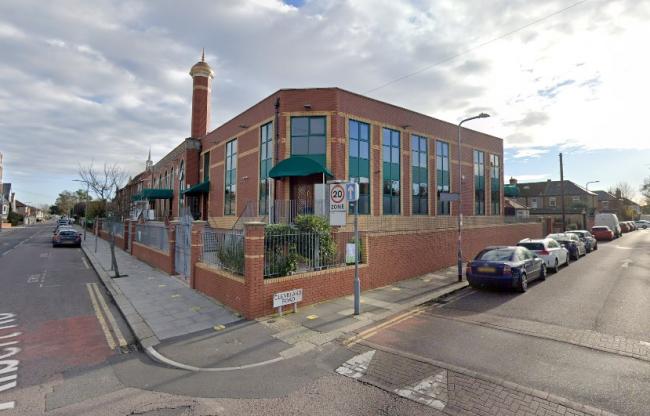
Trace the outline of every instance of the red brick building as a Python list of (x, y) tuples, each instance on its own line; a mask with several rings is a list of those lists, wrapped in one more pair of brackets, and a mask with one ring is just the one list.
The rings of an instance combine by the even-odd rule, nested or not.
[[(208, 132), (212, 70), (203, 60), (192, 67), (193, 89), (191, 130), (192, 136), (138, 177), (144, 186), (137, 195), (149, 199), (157, 218), (176, 218), (181, 207), (191, 207), (195, 218), (209, 219), (210, 224), (219, 228), (231, 228), (239, 217), (267, 219), (269, 209), (276, 211), (289, 200), (299, 212), (318, 212), (323, 180), (360, 181), (362, 198), (359, 207), (363, 216), (421, 216), (456, 215), (456, 204), (438, 202), (438, 191), (458, 193), (458, 153), (456, 125), (409, 110), (337, 88), (281, 89), (212, 131)], [(462, 193), (464, 215), (502, 215), (503, 140), (499, 138), (464, 128), (461, 161), (464, 179)], [(307, 176), (291, 176), (297, 160), (299, 168), (308, 168)], [(315, 162), (304, 167), (305, 159)], [(170, 190), (165, 193), (147, 189)]]

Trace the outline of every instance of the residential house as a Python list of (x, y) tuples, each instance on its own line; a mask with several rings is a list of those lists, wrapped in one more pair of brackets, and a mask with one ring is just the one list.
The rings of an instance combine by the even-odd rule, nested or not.
[(639, 218), (642, 211), (641, 205), (629, 199), (622, 196), (621, 192), (618, 188), (614, 194), (603, 190), (595, 191), (598, 196), (598, 211), (603, 212), (616, 213), (620, 220), (630, 220)]
[[(541, 182), (534, 182), (520, 183), (514, 178), (510, 178), (510, 187), (516, 186), (518, 196), (514, 198), (519, 203), (529, 208), (531, 215), (544, 216), (548, 218), (553, 218), (554, 222), (561, 227), (562, 215), (562, 196), (561, 181), (548, 180)], [(569, 180), (564, 180), (564, 211), (568, 227), (586, 228), (590, 225), (598, 208), (598, 195)]]

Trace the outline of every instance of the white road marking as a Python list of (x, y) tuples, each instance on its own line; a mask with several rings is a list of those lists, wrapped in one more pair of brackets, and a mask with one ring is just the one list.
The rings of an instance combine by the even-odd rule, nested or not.
[[(20, 361), (16, 359), (7, 359), (20, 353), (21, 348), (15, 346), (9, 347), (11, 345), (17, 345), (20, 340), (13, 340), (0, 343), (0, 392), (6, 391), (11, 389), (17, 387), (18, 368)], [(16, 321), (16, 314), (12, 313), (0, 313), (0, 324), (4, 325), (1, 329), (16, 327), (16, 324), (9, 325), (5, 325)], [(0, 410), (7, 410), (15, 408), (17, 402), (13, 401), (0, 403)], [(21, 332), (16, 331), (10, 334), (0, 335), (0, 339), (6, 340), (20, 336)]]
[(106, 339), (108, 345), (111, 350), (115, 349), (116, 344), (101, 313), (97, 300), (93, 291), (90, 283), (87, 283), (87, 289), (89, 293), (91, 300), (92, 305), (96, 316), (99, 322)]
[(443, 410), (448, 402), (447, 379), (446, 370), (441, 370), (440, 372), (432, 376), (428, 377), (411, 387), (407, 387), (400, 389), (396, 389), (395, 393), (401, 396), (439, 410)]
[(650, 342), (643, 341), (639, 341), (642, 345), (650, 347)]
[(623, 268), (628, 268), (630, 264), (631, 262), (632, 264), (632, 260), (630, 259), (626, 259), (622, 262), (624, 263), (620, 266)]
[(85, 258), (86, 257), (82, 257), (82, 261), (86, 269), (90, 269), (90, 267)]
[(38, 283), (40, 282), (41, 274), (33, 274), (29, 276), (27, 280), (27, 283)]
[(376, 351), (375, 350), (371, 350), (366, 352), (359, 355), (353, 357), (341, 365), (336, 371), (338, 373), (345, 376), (356, 379), (361, 378), (366, 372), (368, 368), (370, 363), (374, 356)]
[(0, 410), (6, 410), (13, 409), (15, 406), (15, 401), (10, 402), (0, 403)]
[(40, 256), (41, 258), (45, 258), (49, 257), (49, 253), (47, 252), (45, 253), (41, 253)]
[(107, 317), (119, 344), (119, 345), (123, 347), (127, 345), (127, 343), (113, 315), (107, 305), (104, 298), (101, 294), (99, 288), (96, 283), (92, 283), (92, 287), (106, 316)]

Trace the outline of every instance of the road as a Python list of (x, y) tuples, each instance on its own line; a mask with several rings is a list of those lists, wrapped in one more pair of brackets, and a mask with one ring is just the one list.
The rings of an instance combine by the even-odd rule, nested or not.
[[(610, 243), (601, 243), (598, 251), (590, 254), (542, 282), (532, 284), (524, 294), (486, 290), (465, 289), (440, 302), (428, 306), (423, 313), (417, 314), (397, 325), (387, 327), (366, 338), (369, 343), (466, 368), (620, 414), (648, 415), (650, 407), (650, 362), (627, 356), (627, 352), (650, 340), (650, 231), (638, 230)], [(636, 345), (626, 350), (625, 342)]]

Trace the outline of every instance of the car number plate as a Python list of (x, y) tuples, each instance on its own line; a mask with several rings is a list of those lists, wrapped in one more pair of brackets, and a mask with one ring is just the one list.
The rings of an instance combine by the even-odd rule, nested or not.
[(479, 267), (478, 270), (479, 273), (493, 273), (497, 270), (493, 267)]

